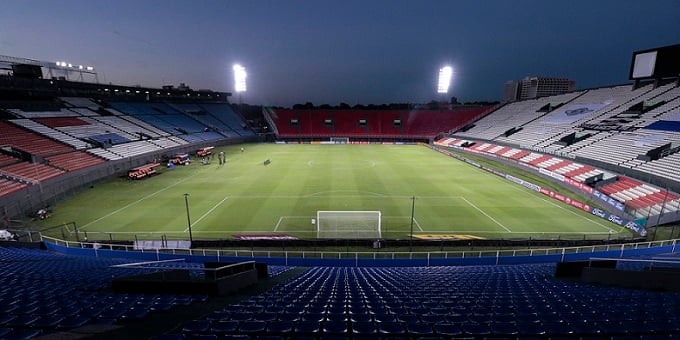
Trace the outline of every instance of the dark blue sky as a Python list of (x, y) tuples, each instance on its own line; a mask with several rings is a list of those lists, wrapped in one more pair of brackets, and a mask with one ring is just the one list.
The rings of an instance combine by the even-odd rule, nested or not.
[(449, 94), (465, 101), (500, 99), (504, 81), (535, 75), (573, 78), (580, 88), (626, 83), (632, 51), (680, 43), (680, 0), (635, 1), (631, 0), (497, 0), (479, 1), (353, 0), (189, 1), (161, 0), (63, 1), (4, 0), (0, 13), (0, 54), (49, 61), (64, 61), (97, 67), (100, 82), (157, 87), (183, 82), (195, 89), (233, 91), (232, 64), (241, 62), (248, 70), (248, 92), (242, 97), (245, 102), (286, 106), (311, 100), (314, 104), (410, 102), (426, 102), (436, 98), (436, 78), (439, 67), (448, 64), (454, 67), (454, 80)]

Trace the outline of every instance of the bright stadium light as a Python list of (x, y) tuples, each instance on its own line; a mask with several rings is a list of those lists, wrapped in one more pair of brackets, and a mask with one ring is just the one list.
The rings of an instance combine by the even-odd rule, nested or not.
[(450, 66), (445, 66), (439, 70), (438, 91), (438, 93), (448, 93), (449, 87), (451, 82), (453, 70)]
[(238, 64), (235, 64), (233, 67), (235, 86), (235, 91), (238, 92), (245, 92), (247, 88), (246, 83), (247, 74), (245, 68)]

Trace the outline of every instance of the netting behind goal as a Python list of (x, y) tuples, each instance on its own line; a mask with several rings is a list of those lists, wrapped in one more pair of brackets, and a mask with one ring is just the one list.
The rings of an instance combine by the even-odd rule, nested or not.
[(381, 211), (317, 211), (317, 238), (363, 238), (372, 239), (381, 238)]

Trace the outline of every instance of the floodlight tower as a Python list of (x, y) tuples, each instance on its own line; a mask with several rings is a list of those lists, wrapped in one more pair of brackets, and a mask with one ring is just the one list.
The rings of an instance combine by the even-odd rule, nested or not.
[(233, 67), (234, 79), (234, 88), (237, 93), (239, 93), (239, 104), (242, 100), (242, 92), (246, 92), (247, 88), (246, 83), (247, 74), (245, 68), (239, 64), (235, 64)]
[(453, 70), (451, 66), (445, 66), (439, 69), (438, 87), (437, 92), (440, 94), (446, 94), (448, 93), (451, 81), (452, 80)]

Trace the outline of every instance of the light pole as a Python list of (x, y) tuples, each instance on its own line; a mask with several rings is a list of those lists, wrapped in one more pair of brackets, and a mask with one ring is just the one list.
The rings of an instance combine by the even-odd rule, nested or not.
[(188, 227), (190, 242), (190, 248), (193, 241), (191, 226), (191, 223), (189, 209), (188, 197), (189, 195), (188, 193), (184, 193), (185, 203), (187, 219), (187, 223)]
[(415, 201), (415, 196), (412, 196), (412, 206), (411, 213), (410, 232), (409, 246), (409, 250), (410, 254), (412, 252), (413, 234), (414, 215)]

